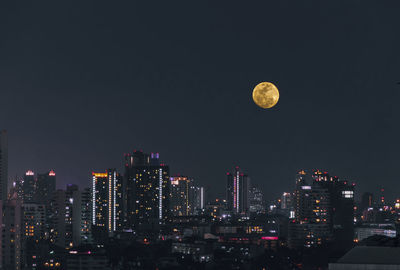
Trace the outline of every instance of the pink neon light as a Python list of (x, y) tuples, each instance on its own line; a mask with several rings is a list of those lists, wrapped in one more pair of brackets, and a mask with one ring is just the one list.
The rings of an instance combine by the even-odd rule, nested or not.
[(262, 236), (264, 237), (261, 237), (262, 240), (278, 240), (278, 237)]
[(49, 176), (56, 176), (55, 172), (52, 170), (49, 172)]

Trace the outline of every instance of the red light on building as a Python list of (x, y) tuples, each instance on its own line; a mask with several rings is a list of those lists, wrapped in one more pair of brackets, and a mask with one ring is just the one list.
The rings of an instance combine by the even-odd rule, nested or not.
[(52, 170), (49, 172), (49, 176), (56, 176), (55, 172), (53, 171), (55, 170)]

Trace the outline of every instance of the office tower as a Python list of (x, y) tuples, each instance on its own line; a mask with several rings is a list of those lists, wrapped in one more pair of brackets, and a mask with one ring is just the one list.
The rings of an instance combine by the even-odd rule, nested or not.
[(36, 197), (35, 202), (41, 203), (47, 205), (49, 204), (53, 194), (55, 192), (56, 188), (56, 175), (54, 171), (50, 170), (49, 172), (42, 174), (37, 173), (36, 187), (36, 191), (35, 193)]
[(202, 214), (205, 208), (205, 192), (204, 187), (196, 186), (192, 185), (190, 191), (190, 195), (192, 203), (191, 211), (191, 215), (198, 215)]
[(169, 167), (160, 162), (158, 153), (147, 154), (140, 151), (135, 151), (134, 154), (125, 154), (125, 170), (126, 192), (125, 197), (127, 218), (127, 227), (132, 228), (136, 228), (140, 230), (155, 230), (169, 218), (169, 200), (170, 190)]
[(261, 213), (265, 213), (265, 206), (264, 197), (262, 191), (257, 187), (252, 187), (249, 192), (249, 211), (252, 213), (260, 214)]
[(7, 132), (6, 130), (2, 130), (1, 132), (0, 130), (0, 200), (6, 201), (5, 200), (7, 199), (8, 185), (8, 143)]
[(105, 172), (98, 173), (93, 171), (92, 175), (92, 224), (99, 230), (106, 232), (113, 232), (119, 229), (117, 226), (122, 218), (120, 209), (121, 207), (119, 203), (121, 199), (122, 194), (120, 190), (122, 186), (120, 182), (121, 178), (118, 175), (115, 169), (109, 169)]
[(1, 238), (2, 242), (1, 247), (1, 261), (2, 269), (13, 269), (17, 270), (21, 269), (21, 239), (22, 217), (22, 202), (14, 192), (8, 200), (2, 201), (3, 207), (0, 208), (2, 221), (2, 227)]
[(235, 167), (234, 173), (227, 173), (227, 196), (228, 210), (232, 211), (237, 214), (244, 214), (248, 212), (249, 208), (249, 195), (250, 181), (249, 177), (240, 171), (239, 167)]
[(185, 176), (176, 176), (170, 178), (170, 200), (171, 214), (175, 216), (187, 216), (191, 214), (192, 210), (192, 200), (190, 192), (192, 188), (193, 184), (193, 180)]
[(36, 198), (35, 194), (36, 190), (36, 183), (34, 173), (32, 170), (28, 170), (25, 174), (22, 186), (23, 190), (23, 201), (26, 203), (34, 202)]

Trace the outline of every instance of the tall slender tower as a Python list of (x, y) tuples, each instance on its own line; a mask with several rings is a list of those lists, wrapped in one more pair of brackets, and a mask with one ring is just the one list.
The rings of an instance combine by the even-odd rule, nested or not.
[(0, 130), (0, 200), (5, 201), (7, 198), (8, 175), (8, 143), (7, 132), (6, 130), (2, 130), (1, 132)]
[(228, 210), (230, 210), (237, 214), (243, 214), (249, 212), (249, 195), (250, 181), (249, 177), (240, 171), (239, 167), (235, 167), (234, 173), (227, 173), (227, 196)]
[(103, 173), (99, 173), (93, 172), (92, 175), (92, 221), (93, 225), (106, 231), (111, 232), (117, 230), (117, 226), (119, 218), (120, 208), (118, 203), (119, 199), (117, 195), (120, 193), (118, 189), (120, 186), (118, 182), (119, 177), (115, 169), (109, 169)]

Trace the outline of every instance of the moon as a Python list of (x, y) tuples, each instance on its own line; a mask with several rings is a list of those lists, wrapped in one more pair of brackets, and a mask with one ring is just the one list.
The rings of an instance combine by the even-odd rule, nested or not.
[(272, 107), (276, 105), (279, 99), (279, 92), (277, 88), (273, 83), (267, 82), (260, 82), (254, 89), (252, 94), (253, 100), (255, 104), (264, 109), (272, 108)]

